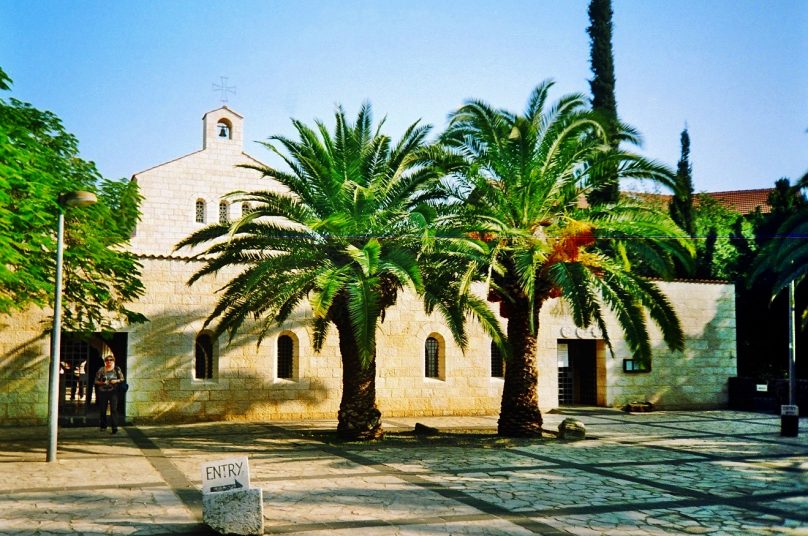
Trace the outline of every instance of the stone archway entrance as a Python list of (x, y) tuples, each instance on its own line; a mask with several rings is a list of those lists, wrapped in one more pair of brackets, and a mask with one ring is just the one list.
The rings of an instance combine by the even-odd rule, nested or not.
[(558, 339), (558, 367), (559, 405), (589, 405), (594, 406), (599, 404), (597, 345), (597, 341), (593, 339)]
[[(102, 356), (105, 350), (111, 351), (115, 356), (117, 365), (126, 376), (128, 333), (115, 333), (111, 336), (98, 333), (88, 336), (66, 333), (61, 337), (59, 396), (59, 425), (64, 426), (94, 426), (98, 424), (97, 395), (94, 384), (95, 373), (103, 366)], [(126, 408), (126, 393), (120, 395), (118, 411), (123, 423), (125, 422)]]

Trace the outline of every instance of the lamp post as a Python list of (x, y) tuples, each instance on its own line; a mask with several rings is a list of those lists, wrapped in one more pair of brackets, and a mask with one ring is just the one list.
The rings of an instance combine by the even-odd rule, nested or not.
[(96, 203), (97, 199), (94, 193), (82, 191), (61, 194), (58, 199), (57, 245), (57, 258), (54, 297), (54, 313), (51, 341), (50, 368), (48, 424), (49, 430), (49, 440), (47, 452), (47, 462), (55, 462), (57, 457), (57, 444), (59, 393), (60, 357), (61, 315), (61, 305), (62, 285), (64, 234), (64, 213), (67, 208), (88, 206)]
[(793, 279), (788, 286), (788, 316), (789, 338), (788, 375), (789, 382), (788, 391), (788, 405), (781, 405), (781, 436), (794, 437), (798, 436), (799, 432), (799, 408), (797, 402), (796, 356), (796, 332), (795, 309), (795, 283)]

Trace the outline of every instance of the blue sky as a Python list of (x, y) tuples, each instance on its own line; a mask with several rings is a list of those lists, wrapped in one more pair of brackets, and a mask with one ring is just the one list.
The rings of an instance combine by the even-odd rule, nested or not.
[[(245, 117), (245, 151), (273, 165), (278, 162), (256, 142), (274, 134), (291, 134), (290, 116), (311, 124), (316, 117), (329, 121), (338, 102), (353, 116), (362, 101), (370, 101), (377, 118), (387, 115), (386, 132), (396, 137), (417, 118), (441, 130), (449, 113), (471, 97), (521, 112), (533, 87), (546, 77), (556, 80), (554, 98), (568, 92), (589, 93), (588, 0), (553, 1), (329, 0), (203, 2), (187, 0), (147, 2), (0, 0), (0, 66), (14, 79), (13, 96), (56, 113), (79, 139), (81, 150), (107, 177), (123, 177), (201, 148), (201, 116), (222, 104), (211, 86), (225, 76), (236, 91), (227, 104)], [(808, 170), (808, 4), (805, 0), (613, 1), (617, 105), (621, 119), (635, 126), (644, 136), (643, 153), (675, 167), (680, 153), (680, 133), (686, 122), (691, 136), (691, 159), (696, 190), (709, 191), (770, 187), (782, 175), (796, 180)]]

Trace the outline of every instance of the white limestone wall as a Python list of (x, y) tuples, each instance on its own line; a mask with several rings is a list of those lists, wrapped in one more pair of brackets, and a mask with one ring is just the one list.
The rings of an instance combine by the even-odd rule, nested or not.
[(0, 316), (0, 425), (24, 425), (43, 424), (47, 421), (48, 401), (50, 334), (48, 330), (52, 314), (50, 310), (31, 308), (23, 312), (16, 312), (8, 316)]
[[(225, 279), (201, 281), (190, 288), (183, 285), (196, 265), (154, 258), (146, 262), (150, 290), (143, 311), (153, 322), (133, 331), (130, 337), (130, 415), (147, 420), (266, 419), (334, 418), (341, 394), (341, 368), (336, 331), (332, 329), (321, 353), (314, 353), (308, 319), (309, 311), (303, 307), (288, 324), (271, 330), (260, 347), (256, 347), (256, 330), (249, 328), (230, 344), (220, 339), (218, 346), (218, 372), (214, 380), (194, 380), (194, 341), (215, 301), (215, 291)], [(685, 352), (670, 352), (657, 329), (652, 328), (652, 343), (655, 352), (651, 373), (623, 373), (622, 361), (630, 356), (613, 317), (606, 321), (615, 346), (612, 357), (596, 330), (575, 328), (560, 301), (551, 302), (543, 308), (539, 338), (539, 399), (542, 412), (558, 407), (557, 348), (558, 339), (597, 339), (598, 405), (620, 406), (633, 401), (651, 401), (660, 407), (683, 408), (716, 407), (726, 404), (726, 379), (735, 375), (734, 293), (731, 285), (679, 283), (662, 283), (685, 324), (687, 340)], [(464, 353), (455, 343), (445, 325), (437, 315), (425, 316), (420, 300), (407, 291), (388, 312), (377, 336), (377, 398), (381, 411), (388, 416), (497, 414), (501, 398), (502, 379), (490, 377), (490, 340), (475, 323), (469, 326), (469, 345)], [(277, 336), (287, 333), (296, 341), (296, 371), (294, 380), (276, 379)], [(440, 379), (424, 377), (424, 343), (430, 335), (439, 341), (442, 364)], [(168, 300), (184, 304), (182, 309), (166, 305)]]
[[(151, 319), (147, 324), (129, 327), (127, 415), (137, 422), (182, 422), (221, 419), (279, 420), (335, 417), (341, 394), (341, 368), (336, 331), (332, 330), (320, 354), (314, 352), (306, 307), (285, 325), (271, 328), (261, 346), (257, 346), (257, 327), (248, 325), (229, 345), (225, 337), (218, 341), (215, 358), (216, 370), (213, 380), (194, 379), (195, 340), (216, 300), (216, 291), (232, 274), (206, 278), (189, 288), (185, 283), (199, 264), (159, 258), (143, 258), (146, 294), (135, 307)], [(469, 346), (463, 354), (438, 316), (425, 316), (420, 301), (407, 291), (389, 311), (377, 337), (377, 401), (385, 416), (497, 414), (499, 410), (503, 380), (490, 376), (490, 341), (476, 324), (469, 327)], [(720, 407), (726, 403), (726, 379), (735, 375), (734, 293), (731, 284), (663, 283), (662, 287), (674, 303), (685, 327), (687, 339), (685, 352), (669, 352), (656, 329), (652, 329), (654, 356), (650, 373), (623, 373), (622, 360), (630, 356), (613, 319), (607, 320), (616, 356), (610, 356), (602, 341), (598, 339), (598, 404), (617, 407), (633, 401), (650, 401), (662, 408)], [(43, 424), (47, 418), (49, 336), (44, 330), (50, 312), (36, 309), (4, 319), (0, 329), (0, 424)], [(574, 328), (561, 303), (552, 301), (542, 309), (539, 339), (539, 402), (543, 412), (558, 406), (557, 345), (559, 339), (597, 338), (597, 331)], [(276, 368), (277, 336), (287, 334), (295, 340), (296, 360), (294, 379), (277, 379)], [(440, 379), (424, 378), (424, 341), (431, 335), (439, 341), (442, 363)]]
[[(139, 304), (139, 310), (150, 318), (150, 323), (132, 328), (129, 337), (129, 415), (139, 421), (190, 421), (220, 419), (297, 419), (314, 416), (322, 417), (335, 415), (340, 385), (338, 352), (329, 342), (319, 356), (312, 356), (309, 332), (300, 315), (281, 327), (274, 328), (258, 347), (258, 326), (249, 324), (230, 342), (225, 334), (217, 339), (214, 346), (214, 378), (202, 380), (195, 378), (195, 343), (198, 334), (204, 331), (204, 320), (216, 304), (216, 292), (234, 273), (224, 273), (217, 277), (207, 277), (189, 287), (185, 284), (200, 264), (153, 258), (144, 260), (144, 277), (148, 291)], [(297, 343), (299, 365), (294, 380), (278, 379), (276, 373), (277, 336), (289, 334)]]
[(668, 349), (658, 328), (648, 319), (653, 354), (651, 372), (629, 373), (623, 371), (623, 360), (632, 358), (615, 317), (607, 315), (607, 329), (612, 341), (613, 355), (600, 337), (597, 329), (575, 329), (563, 303), (557, 301), (547, 304), (542, 311), (540, 342), (540, 393), (552, 408), (558, 404), (558, 384), (556, 370), (556, 347), (559, 339), (597, 339), (597, 367), (598, 405), (620, 407), (632, 402), (651, 402), (661, 408), (699, 408), (725, 406), (728, 399), (727, 378), (737, 375), (734, 285), (730, 284), (686, 282), (658, 282), (659, 286), (672, 302), (682, 323), (686, 339), (684, 352), (673, 352)]
[[(256, 346), (258, 326), (249, 325), (229, 344), (224, 335), (216, 342), (215, 355), (216, 373), (210, 381), (194, 379), (195, 341), (216, 301), (216, 291), (233, 274), (222, 274), (217, 278), (207, 277), (190, 287), (184, 284), (199, 264), (166, 259), (144, 258), (144, 278), (148, 292), (139, 303), (138, 310), (150, 318), (150, 322), (129, 331), (129, 372), (128, 415), (139, 421), (186, 421), (220, 419), (268, 419), (335, 418), (340, 403), (342, 371), (336, 330), (332, 329), (320, 353), (314, 353), (308, 307), (302, 307), (288, 323), (271, 329), (260, 346)], [(425, 316), (420, 300), (406, 291), (389, 313), (377, 336), (377, 395), (380, 409), (389, 416), (493, 414), (498, 411), (503, 380), (490, 377), (490, 342), (479, 329), (472, 326), (469, 349), (463, 354), (438, 316)], [(280, 335), (290, 335), (295, 342), (296, 358), (294, 379), (277, 379), (277, 340)], [(424, 342), (430, 335), (439, 340), (443, 372), (440, 379), (424, 378)]]
[[(492, 378), (490, 364), (490, 340), (476, 323), (469, 323), (467, 347), (465, 351), (456, 344), (445, 324), (437, 313), (427, 316), (424, 312), (422, 302), (411, 291), (400, 294), (396, 305), (389, 310), (377, 336), (377, 393), (380, 408), (386, 416), (455, 415), (482, 415), (499, 413), (503, 382), (502, 378)], [(432, 336), (439, 342), (439, 378), (425, 378), (425, 341)]]
[[(201, 150), (136, 174), (132, 177), (138, 184), (143, 200), (141, 204), (142, 215), (135, 234), (131, 241), (131, 250), (137, 254), (190, 256), (194, 251), (186, 248), (173, 255), (173, 248), (181, 240), (210, 223), (219, 222), (219, 204), (223, 199), (229, 203), (228, 209), (230, 220), (236, 220), (242, 216), (242, 204), (226, 196), (231, 192), (280, 189), (280, 185), (267, 179), (262, 179), (259, 172), (239, 167), (239, 165), (260, 165), (261, 163), (242, 151), (242, 118), (226, 108), (207, 113), (203, 122), (203, 130), (206, 134), (205, 147)], [(217, 122), (222, 117), (232, 123), (233, 139), (219, 139), (214, 136)], [(205, 201), (206, 214), (205, 223), (196, 223), (196, 202), (199, 198)]]
[(670, 352), (662, 341), (661, 335), (654, 325), (652, 329), (652, 343), (654, 354), (651, 372), (627, 374), (622, 369), (622, 359), (631, 357), (622, 340), (615, 348), (616, 359), (607, 358), (607, 404), (619, 407), (631, 402), (653, 402), (658, 408), (685, 409), (724, 407), (728, 401), (727, 378), (737, 376), (737, 359), (734, 285), (709, 283), (668, 282), (659, 284), (673, 303), (684, 329), (686, 338), (684, 352)]

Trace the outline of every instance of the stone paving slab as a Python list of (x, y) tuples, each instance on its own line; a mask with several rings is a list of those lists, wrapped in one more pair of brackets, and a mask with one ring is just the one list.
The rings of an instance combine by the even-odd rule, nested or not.
[(337, 479), (323, 478), (313, 480), (274, 482), (264, 490), (265, 524), (270, 528), (281, 525), (310, 524), (370, 520), (386, 522), (416, 518), (432, 518), (474, 515), (480, 513), (475, 508), (411, 485), (391, 475), (345, 477)]
[(442, 535), (471, 536), (532, 536), (536, 532), (514, 525), (506, 520), (492, 519), (481, 521), (444, 521), (438, 520), (432, 521), (426, 520), (423, 524), (387, 526), (376, 526), (364, 528), (352, 528), (346, 529), (333, 528), (305, 532), (307, 536), (423, 536)]
[(514, 449), (522, 452), (539, 455), (553, 460), (557, 463), (571, 462), (576, 463), (586, 463), (607, 465), (633, 463), (652, 463), (693, 460), (700, 460), (704, 458), (695, 453), (675, 451), (670, 449), (636, 448), (630, 448), (626, 445), (607, 441), (599, 441), (585, 440), (576, 442), (557, 442), (521, 447)]
[(684, 453), (701, 454), (706, 456), (729, 457), (736, 457), (743, 456), (747, 457), (760, 456), (787, 455), (794, 452), (800, 447), (789, 442), (769, 441), (768, 439), (775, 436), (772, 433), (766, 441), (755, 441), (734, 436), (727, 437), (715, 436), (692, 438), (670, 438), (646, 441), (645, 446), (650, 447), (663, 447)]
[(587, 437), (602, 440), (607, 440), (633, 442), (643, 442), (653, 439), (663, 437), (679, 437), (683, 436), (692, 437), (709, 437), (711, 434), (705, 431), (690, 431), (663, 426), (634, 423), (625, 423), (617, 422), (593, 424), (584, 422), (587, 428)]
[(673, 501), (685, 498), (655, 488), (616, 478), (593, 474), (575, 469), (542, 468), (534, 471), (470, 473), (430, 476), (427, 479), (452, 489), (461, 490), (470, 496), (513, 512), (519, 512), (571, 507), (575, 508), (627, 503), (646, 505), (654, 502)]
[[(800, 516), (803, 518), (808, 518), (808, 495), (804, 495), (781, 499), (773, 501), (764, 501), (760, 503), (769, 508), (783, 512), (786, 516)], [(808, 528), (804, 528), (804, 532), (808, 535)]]
[(667, 464), (616, 467), (610, 469), (615, 473), (641, 478), (655, 480), (686, 489), (723, 497), (734, 497), (785, 492), (800, 492), (808, 489), (808, 474), (785, 472), (758, 462), (743, 462), (727, 461), (705, 462), (671, 465)]
[[(100, 534), (125, 535), (211, 534), (201, 523), (200, 467), (202, 462), (245, 454), (250, 460), (252, 484), (264, 488), (266, 534), (437, 535), (573, 535), (762, 534), (808, 535), (808, 419), (801, 422), (802, 435), (796, 438), (780, 438), (778, 416), (736, 412), (663, 412), (635, 415), (601, 409), (573, 408), (567, 413), (583, 421), (595, 438), (572, 443), (549, 437), (532, 440), (500, 440), (494, 437), (497, 417), (392, 418), (384, 422), (389, 438), (377, 443), (341, 443), (334, 441), (335, 420), (284, 423), (201, 423), (192, 425), (127, 427), (114, 437), (91, 428), (60, 430), (59, 462), (45, 464), (46, 428), (0, 429), (0, 535)], [(416, 437), (410, 432), (416, 421), (443, 430), (438, 437)], [(545, 429), (552, 430), (566, 415), (564, 411), (545, 415)]]
[(553, 462), (532, 459), (500, 449), (496, 450), (471, 448), (457, 449), (449, 454), (442, 449), (425, 446), (423, 447), (364, 449), (359, 451), (350, 451), (359, 453), (368, 458), (402, 472), (431, 473), (431, 472), (448, 473), (491, 470), (495, 471), (501, 467), (529, 467), (554, 465)]
[(647, 509), (590, 515), (576, 515), (553, 517), (541, 517), (537, 520), (557, 528), (565, 533), (580, 536), (646, 536), (704, 534), (718, 536), (740, 536), (786, 534), (796, 536), (806, 534), (803, 525), (783, 516), (756, 513), (733, 507), (719, 506), (707, 506), (670, 509)]
[(657, 424), (656, 427), (663, 428), (660, 433), (666, 433), (665, 429), (669, 430), (666, 434), (676, 433), (680, 434), (689, 432), (715, 434), (715, 433), (732, 434), (741, 434), (745, 436), (756, 434), (768, 434), (779, 433), (779, 423), (767, 422), (751, 422), (745, 423), (742, 430), (739, 430), (738, 423), (734, 421), (716, 421), (698, 420), (700, 421), (682, 422), (678, 422), (671, 424)]
[(52, 491), (33, 493), (14, 493), (9, 497), (2, 497), (3, 501), (12, 500), (16, 503), (13, 508), (0, 510), (0, 533), (9, 534), (65, 533), (86, 534), (162, 534), (172, 525), (187, 530), (199, 524), (169, 488), (156, 489), (150, 486), (116, 490), (111, 494), (102, 487), (91, 490), (79, 490), (67, 489), (56, 495)]

